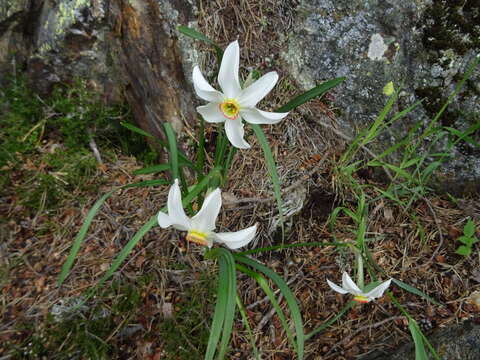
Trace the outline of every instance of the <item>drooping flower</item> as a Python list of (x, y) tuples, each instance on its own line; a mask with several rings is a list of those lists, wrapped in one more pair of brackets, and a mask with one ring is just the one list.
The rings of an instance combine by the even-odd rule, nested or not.
[(370, 291), (366, 292), (363, 291), (357, 286), (345, 271), (342, 276), (342, 287), (338, 286), (327, 279), (328, 285), (335, 291), (339, 293), (344, 294), (349, 293), (355, 295), (353, 300), (361, 303), (366, 303), (377, 298), (381, 297), (385, 291), (390, 285), (391, 279), (388, 280), (382, 283)]
[(195, 91), (199, 97), (209, 102), (209, 104), (197, 107), (197, 111), (202, 115), (205, 121), (213, 123), (225, 122), (225, 133), (234, 147), (245, 149), (251, 147), (244, 139), (244, 131), (242, 119), (249, 123), (256, 124), (276, 124), (289, 113), (279, 113), (262, 111), (256, 108), (256, 104), (268, 94), (278, 81), (278, 74), (274, 71), (268, 73), (244, 89), (241, 88), (239, 80), (239, 45), (236, 41), (229, 44), (224, 53), (218, 76), (218, 82), (223, 92), (215, 90), (204, 78), (198, 66), (193, 68), (193, 80)]
[(159, 224), (163, 229), (172, 226), (179, 230), (188, 232), (186, 238), (189, 241), (205, 246), (212, 247), (214, 242), (222, 243), (232, 250), (247, 245), (255, 237), (257, 225), (252, 226), (236, 232), (215, 233), (215, 223), (221, 207), (221, 192), (219, 188), (216, 189), (207, 196), (199, 212), (191, 218), (187, 217), (182, 206), (181, 192), (177, 178), (169, 190), (167, 205), (168, 215), (160, 211), (157, 218)]

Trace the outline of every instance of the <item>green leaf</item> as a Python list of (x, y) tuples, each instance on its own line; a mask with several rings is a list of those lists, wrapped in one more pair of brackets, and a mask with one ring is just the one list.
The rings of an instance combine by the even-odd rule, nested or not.
[(261, 360), (261, 358), (258, 350), (255, 343), (255, 338), (252, 329), (250, 325), (248, 316), (247, 315), (246, 309), (240, 298), (240, 297), (237, 293), (236, 300), (237, 306), (241, 315), (243, 323), (244, 324), (247, 331), (249, 340), (254, 352), (255, 358), (255, 360)]
[(225, 357), (230, 338), (232, 331), (234, 319), (236, 308), (236, 302), (235, 300), (237, 292), (236, 277), (236, 265), (233, 257), (231, 253), (227, 249), (221, 248), (218, 250), (220, 255), (225, 258), (227, 263), (228, 277), (228, 283), (227, 300), (225, 308), (225, 315), (222, 334), (218, 355), (218, 360), (223, 360)]
[(277, 112), (287, 112), (294, 109), (299, 106), (313, 99), (322, 95), (345, 80), (345, 77), (339, 77), (341, 78), (336, 78), (325, 82), (317, 86), (298, 96), (291, 100), (286, 104), (275, 111)]
[(323, 246), (328, 246), (345, 247), (349, 246), (348, 243), (328, 242), (309, 242), (305, 243), (285, 244), (261, 248), (243, 251), (236, 254), (241, 255), (248, 255), (260, 253), (265, 252), (280, 250), (284, 250), (290, 248), (316, 246), (314, 247)]
[(103, 195), (100, 199), (96, 201), (92, 208), (90, 210), (75, 239), (72, 247), (65, 263), (63, 264), (62, 269), (57, 281), (57, 285), (60, 286), (68, 275), (75, 259), (78, 253), (93, 219), (96, 214), (105, 201), (119, 189), (115, 189), (110, 191)]
[(210, 39), (202, 33), (192, 28), (182, 25), (181, 25), (177, 27), (177, 28), (179, 32), (192, 38), (197, 40), (201, 40), (211, 45), (216, 46), (217, 46), (215, 42)]
[(206, 360), (213, 360), (218, 342), (219, 342), (225, 320), (228, 297), (229, 276), (228, 269), (229, 265), (227, 259), (222, 256), (219, 259), (219, 276), (217, 288), (217, 296), (213, 319), (205, 357)]
[(61, 272), (57, 280), (57, 285), (61, 286), (70, 271), (76, 257), (86, 236), (88, 230), (95, 216), (105, 201), (117, 191), (123, 189), (135, 187), (144, 187), (151, 186), (168, 184), (169, 182), (163, 179), (144, 181), (131, 184), (128, 184), (112, 190), (103, 195), (100, 199), (98, 199), (89, 211), (86, 218), (74, 240), (72, 247), (65, 263), (63, 264)]
[(270, 269), (254, 260), (241, 255), (235, 254), (234, 257), (237, 262), (241, 262), (262, 273), (273, 281), (283, 294), (286, 301), (294, 323), (296, 334), (296, 348), (298, 355), (298, 359), (302, 360), (304, 355), (304, 347), (305, 337), (302, 316), (295, 297), (284, 280), (280, 276)]
[(125, 122), (121, 122), (120, 125), (136, 133), (146, 137), (155, 138), (153, 135), (137, 127), (132, 124)]
[(473, 238), (466, 236), (460, 236), (458, 239), (458, 241), (462, 242), (462, 243), (470, 248), (473, 243)]
[(277, 171), (275, 161), (272, 154), (270, 147), (263, 131), (258, 124), (250, 124), (254, 131), (254, 132), (258, 139), (263, 151), (269, 173), (272, 180), (274, 192), (279, 212), (280, 221), (282, 228), (282, 234), (283, 232), (283, 224), (284, 220), (283, 215), (283, 203), (281, 193), (280, 180)]
[(170, 156), (170, 162), (172, 177), (174, 179), (180, 179), (179, 165), (178, 160), (178, 153), (176, 139), (174, 131), (170, 123), (167, 122), (163, 124), (168, 141), (168, 144)]
[(463, 245), (458, 248), (457, 247), (456, 253), (463, 256), (470, 256), (472, 251), (471, 248)]
[(293, 338), (293, 335), (291, 331), (283, 311), (275, 297), (275, 295), (265, 278), (256, 272), (249, 269), (237, 263), (238, 270), (249, 276), (256, 281), (265, 293), (269, 299), (277, 314), (283, 327), (284, 327), (287, 337), (297, 351), (297, 346)]
[(409, 321), (409, 327), (415, 346), (415, 360), (428, 360), (427, 354), (425, 350), (422, 333), (418, 327), (418, 325), (414, 320), (410, 318)]
[(223, 54), (223, 51), (217, 44), (202, 33), (192, 28), (185, 26), (181, 25), (177, 27), (177, 28), (179, 32), (189, 37), (194, 39), (203, 41), (213, 46), (215, 49), (218, 61), (220, 62), (222, 58)]
[[(167, 150), (169, 150), (166, 143), (163, 141), (157, 138), (151, 134), (129, 123), (123, 122), (121, 122), (121, 125), (130, 130), (141, 135), (155, 139), (163, 148), (167, 148)], [(187, 158), (185, 154), (177, 149), (180, 163), (183, 166), (187, 166), (195, 169), (195, 167), (191, 161)]]
[(165, 171), (170, 169), (170, 164), (161, 164), (157, 165), (151, 166), (136, 170), (132, 173), (135, 175), (149, 174), (161, 172)]
[(317, 328), (316, 328), (305, 335), (305, 340), (308, 340), (334, 323), (338, 320), (350, 310), (356, 303), (356, 302), (352, 300), (345, 307), (340, 310), (340, 312)]
[(442, 304), (437, 301), (429, 296), (423, 292), (401, 281), (396, 279), (392, 279), (393, 284), (394, 283), (401, 288), (411, 293), (421, 297), (425, 299), (430, 302), (434, 303), (434, 304), (442, 306)]
[(475, 232), (475, 227), (474, 222), (470, 219), (468, 219), (468, 220), (464, 227), (463, 231), (465, 236), (469, 237), (473, 237), (473, 236)]

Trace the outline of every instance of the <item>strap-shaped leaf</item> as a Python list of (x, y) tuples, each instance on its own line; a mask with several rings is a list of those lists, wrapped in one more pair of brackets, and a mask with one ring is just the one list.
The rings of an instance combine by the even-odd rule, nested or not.
[(275, 111), (277, 112), (287, 112), (294, 109), (299, 106), (317, 97), (321, 96), (327, 92), (327, 91), (336, 86), (345, 80), (345, 77), (340, 77), (325, 82), (311, 89), (289, 101), (289, 102)]
[(262, 273), (273, 281), (283, 294), (289, 308), (295, 328), (296, 336), (296, 348), (298, 355), (298, 359), (302, 360), (304, 355), (304, 343), (305, 339), (303, 323), (301, 313), (295, 297), (285, 281), (280, 276), (270, 269), (254, 260), (241, 255), (236, 254), (234, 257), (237, 262), (243, 263)]

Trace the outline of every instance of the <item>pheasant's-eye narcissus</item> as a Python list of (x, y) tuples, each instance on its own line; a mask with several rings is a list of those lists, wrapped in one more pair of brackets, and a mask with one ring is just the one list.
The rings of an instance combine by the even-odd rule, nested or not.
[(266, 74), (245, 88), (241, 89), (239, 78), (239, 46), (237, 40), (228, 45), (223, 56), (218, 76), (218, 82), (223, 92), (214, 89), (205, 79), (197, 65), (193, 70), (193, 80), (195, 91), (199, 97), (209, 102), (209, 104), (197, 107), (197, 110), (207, 122), (216, 123), (225, 122), (225, 133), (234, 147), (245, 149), (251, 147), (244, 139), (244, 130), (242, 120), (254, 124), (275, 124), (285, 117), (289, 113), (279, 113), (262, 111), (256, 108), (257, 103), (265, 97), (275, 85), (278, 80), (278, 74), (274, 71)]
[(191, 218), (187, 217), (182, 206), (181, 192), (177, 178), (169, 191), (167, 204), (168, 214), (160, 212), (157, 217), (159, 225), (163, 228), (171, 226), (179, 230), (188, 232), (186, 238), (188, 241), (196, 243), (203, 246), (212, 247), (213, 242), (221, 243), (231, 249), (236, 249), (246, 245), (255, 238), (257, 225), (235, 232), (216, 233), (212, 231), (216, 228), (215, 224), (221, 207), (221, 191), (217, 188), (206, 197), (200, 210), (196, 215)]

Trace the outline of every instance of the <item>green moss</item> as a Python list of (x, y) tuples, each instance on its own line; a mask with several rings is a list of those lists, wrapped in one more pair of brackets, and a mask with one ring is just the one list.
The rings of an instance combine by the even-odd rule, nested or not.
[(166, 360), (177, 360), (175, 359), (192, 360), (201, 359), (206, 350), (209, 335), (209, 331), (206, 325), (210, 321), (206, 321), (213, 312), (213, 308), (215, 289), (215, 280), (204, 273), (199, 280), (193, 286), (188, 288), (186, 292), (180, 299), (176, 306), (174, 318), (160, 322), (158, 331), (160, 336), (163, 340)]
[(134, 134), (120, 125), (120, 121), (131, 122), (129, 110), (123, 106), (107, 106), (89, 89), (84, 81), (76, 80), (72, 85), (57, 87), (49, 98), (41, 98), (31, 92), (24, 77), (13, 77), (9, 85), (0, 91), (0, 191), (8, 193), (16, 192), (21, 204), (31, 211), (55, 209), (65, 199), (71, 199), (77, 190), (95, 191), (102, 181), (93, 180), (96, 171), (97, 163), (89, 146), (90, 139), (94, 139), (103, 156), (108, 159), (109, 155), (119, 151), (125, 154), (137, 156), (139, 159), (153, 162), (156, 156), (140, 135)]

